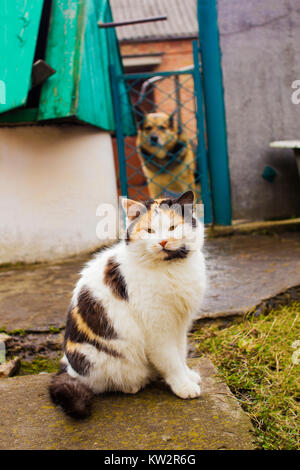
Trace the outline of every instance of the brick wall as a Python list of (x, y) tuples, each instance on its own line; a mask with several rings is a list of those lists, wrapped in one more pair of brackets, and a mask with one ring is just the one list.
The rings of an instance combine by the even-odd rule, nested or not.
[(142, 54), (159, 53), (163, 52), (164, 54), (161, 65), (154, 69), (157, 71), (175, 70), (175, 69), (187, 66), (193, 63), (192, 40), (190, 39), (185, 39), (181, 40), (163, 41), (137, 43), (121, 44), (121, 55)]

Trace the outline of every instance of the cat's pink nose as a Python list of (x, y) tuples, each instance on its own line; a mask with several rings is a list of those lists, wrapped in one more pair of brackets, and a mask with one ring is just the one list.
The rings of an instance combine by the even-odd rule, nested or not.
[(167, 243), (167, 240), (162, 240), (162, 241), (158, 243), (164, 248)]

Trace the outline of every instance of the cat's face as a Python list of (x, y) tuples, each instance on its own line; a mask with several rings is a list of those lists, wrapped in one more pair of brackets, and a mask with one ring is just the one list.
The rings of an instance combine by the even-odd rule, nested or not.
[(178, 198), (170, 199), (158, 199), (144, 204), (134, 201), (126, 199), (123, 200), (123, 206), (126, 212), (128, 220), (127, 231), (127, 244), (142, 257), (147, 258), (166, 260), (186, 258), (192, 250), (201, 249), (203, 242), (203, 225), (197, 221), (193, 211), (193, 195), (192, 191), (188, 191)]

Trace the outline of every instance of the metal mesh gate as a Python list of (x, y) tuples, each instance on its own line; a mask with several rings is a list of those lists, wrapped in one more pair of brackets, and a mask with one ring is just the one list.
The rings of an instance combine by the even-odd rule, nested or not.
[[(205, 223), (212, 223), (212, 216), (210, 186), (207, 164), (207, 159), (200, 65), (198, 55), (197, 43), (194, 43), (194, 65), (187, 69), (171, 72), (132, 74), (117, 76), (114, 69), (111, 69), (116, 123), (116, 132), (118, 155), (118, 171), (121, 194), (136, 200), (143, 200), (156, 197), (173, 196), (190, 189), (194, 192), (197, 202), (204, 202), (204, 217)], [(129, 125), (133, 115), (125, 114), (126, 107), (122, 105), (123, 100), (127, 100), (130, 95), (136, 125)]]

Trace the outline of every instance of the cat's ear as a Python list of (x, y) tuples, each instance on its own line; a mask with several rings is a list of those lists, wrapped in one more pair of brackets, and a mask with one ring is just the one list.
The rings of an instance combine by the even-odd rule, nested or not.
[(175, 202), (176, 203), (182, 206), (190, 204), (193, 204), (194, 200), (194, 195), (193, 191), (189, 190), (190, 191), (187, 191), (177, 198)]
[(133, 200), (131, 199), (123, 198), (122, 201), (122, 205), (127, 217), (130, 221), (132, 221), (137, 218), (140, 214), (146, 210), (145, 206), (141, 203)]

